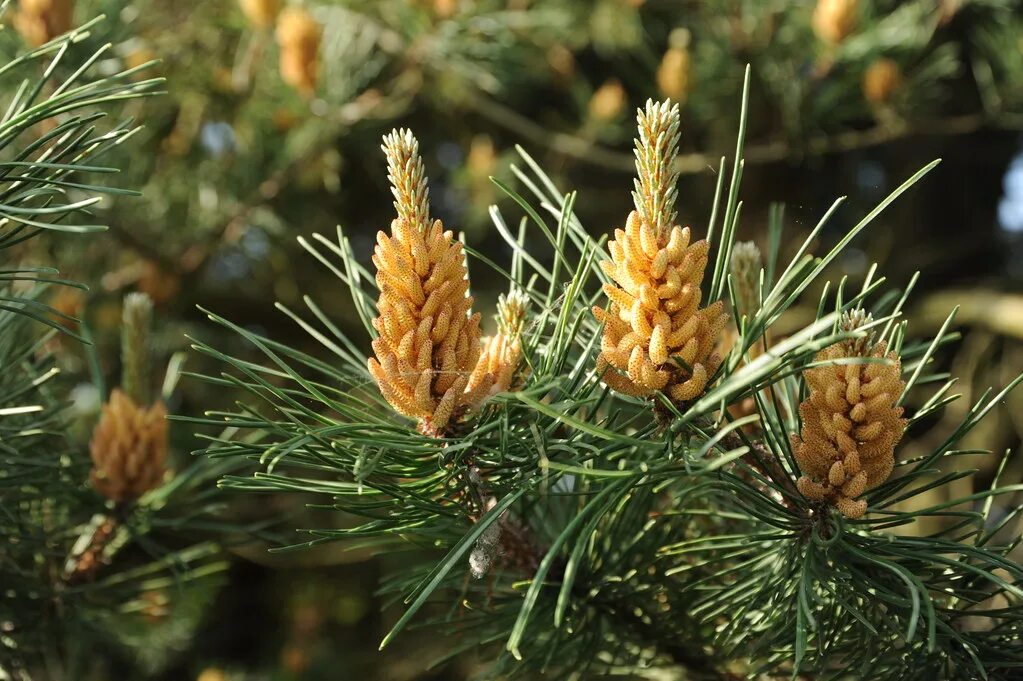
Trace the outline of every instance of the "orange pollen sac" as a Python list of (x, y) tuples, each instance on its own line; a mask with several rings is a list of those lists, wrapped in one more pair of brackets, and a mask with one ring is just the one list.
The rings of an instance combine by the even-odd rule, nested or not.
[(669, 230), (659, 230), (633, 210), (624, 230), (616, 230), (614, 240), (608, 244), (612, 259), (600, 264), (612, 282), (603, 286), (610, 302), (606, 308), (594, 307), (594, 316), (605, 325), (596, 369), (610, 388), (630, 396), (647, 397), (658, 391), (664, 392), (676, 403), (688, 402), (702, 394), (722, 360), (716, 350), (719, 336), (728, 319), (722, 300), (700, 309), (701, 285), (708, 258), (709, 245), (704, 240), (692, 242), (689, 228), (674, 226)]
[[(791, 435), (791, 445), (802, 475), (797, 481), (798, 490), (808, 499), (833, 505), (845, 516), (851, 519), (861, 518), (867, 510), (866, 501), (858, 498), (866, 491), (880, 484), (890, 476), (894, 466), (894, 450), (906, 427), (902, 408), (896, 406), (905, 386), (901, 378), (901, 364), (896, 353), (887, 351), (887, 343), (882, 341), (857, 353), (845, 341), (829, 346), (816, 355), (815, 363), (825, 363), (802, 372), (811, 393), (799, 408), (803, 426), (799, 436)], [(868, 363), (838, 364), (833, 362), (851, 357), (861, 357), (876, 360)]]
[(162, 403), (147, 407), (138, 405), (122, 391), (115, 389), (102, 409), (101, 417), (93, 432), (90, 444), (90, 452), (93, 463), (90, 479), (93, 486), (100, 494), (115, 502), (122, 503), (134, 501), (161, 483), (166, 473), (166, 461), (168, 445), (166, 411)]

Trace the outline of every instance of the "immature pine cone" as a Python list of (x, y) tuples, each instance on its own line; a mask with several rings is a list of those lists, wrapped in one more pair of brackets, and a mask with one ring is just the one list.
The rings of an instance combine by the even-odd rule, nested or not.
[(800, 492), (811, 500), (829, 502), (850, 520), (862, 517), (866, 510), (866, 501), (857, 498), (889, 477), (894, 466), (894, 449), (905, 429), (906, 420), (902, 418), (903, 408), (895, 406), (904, 389), (899, 358), (894, 352), (887, 352), (887, 342), (872, 344), (868, 338), (831, 345), (815, 355), (815, 363), (828, 362), (851, 357), (887, 358), (891, 363), (826, 364), (805, 370), (803, 374), (811, 392), (799, 409), (803, 424), (801, 436), (790, 435), (793, 452), (803, 474), (796, 483)]
[(372, 344), (376, 357), (369, 360), (369, 370), (389, 403), (400, 413), (419, 420), (423, 432), (438, 435), (466, 411), (478, 405), (494, 383), (489, 373), (469, 388), (469, 379), (480, 357), (479, 313), (471, 314), (472, 297), (468, 296), (469, 280), (462, 246), (438, 219), (430, 225), (428, 189), (417, 141), (409, 131), (401, 130), (383, 138), (398, 217), (391, 224), (391, 237), (379, 231), (373, 261), (380, 293), (377, 318), (372, 323), (380, 335)]
[(38, 47), (67, 32), (73, 27), (74, 0), (20, 0), (18, 10), (13, 19), (13, 25), (26, 43), (33, 47)]
[(315, 90), (319, 68), (319, 58), (318, 54), (321, 40), (321, 27), (308, 12), (301, 8), (291, 6), (280, 13), (277, 23), (276, 36), (280, 51), (280, 71), (282, 79), (305, 96), (311, 96)]
[(102, 495), (115, 502), (131, 502), (158, 485), (164, 477), (167, 452), (167, 431), (166, 410), (161, 402), (148, 408), (140, 406), (116, 388), (102, 409), (101, 418), (94, 430), (90, 444), (90, 450), (93, 466), (90, 477), (92, 484)]
[(239, 0), (239, 6), (248, 21), (254, 26), (262, 29), (266, 29), (273, 26), (279, 12), (281, 3), (280, 0)]
[(811, 19), (812, 28), (821, 41), (833, 45), (840, 43), (852, 33), (856, 26), (859, 7), (859, 0), (818, 0)]
[(610, 388), (627, 395), (645, 397), (662, 390), (675, 402), (689, 401), (701, 394), (722, 360), (715, 350), (720, 333), (727, 320), (722, 300), (700, 310), (701, 286), (710, 246), (704, 239), (690, 244), (690, 229), (673, 226), (677, 171), (673, 171), (678, 139), (679, 106), (648, 101), (645, 112), (640, 110), (638, 116), (640, 138), (636, 143), (638, 177), (633, 195), (636, 208), (628, 217), (625, 230), (615, 230), (615, 239), (608, 244), (612, 259), (600, 265), (614, 283), (603, 284), (610, 301), (607, 308), (593, 307), (594, 316), (605, 326), (596, 370)]
[(469, 391), (491, 377), (493, 384), (489, 394), (495, 394), (510, 390), (515, 380), (515, 375), (522, 358), (521, 332), (529, 302), (528, 297), (516, 288), (506, 296), (503, 294), (499, 297), (497, 314), (498, 332), (493, 336), (483, 338), (480, 358), (469, 381)]

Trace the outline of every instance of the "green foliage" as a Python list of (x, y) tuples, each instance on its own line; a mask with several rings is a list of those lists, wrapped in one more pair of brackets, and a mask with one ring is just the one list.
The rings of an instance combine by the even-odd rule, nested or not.
[[(495, 227), (515, 254), (508, 269), (476, 252), (477, 264), (527, 292), (532, 304), (523, 339), (528, 374), (521, 389), (496, 396), (455, 435), (444, 439), (426, 437), (394, 414), (372, 384), (361, 349), (306, 296), (306, 313), (278, 307), (324, 347), (323, 357), (301, 352), (209, 313), (210, 320), (238, 334), (265, 356), (262, 363), (237, 358), (197, 340), (195, 348), (225, 365), (223, 374), (196, 376), (218, 387), (240, 389), (248, 396), (232, 410), (210, 412), (195, 423), (225, 427), (230, 436), (210, 437), (205, 451), (210, 457), (248, 461), (252, 474), (226, 476), (221, 487), (255, 493), (303, 493), (353, 517), (352, 526), (301, 530), (309, 537), (288, 550), (339, 540), (392, 552), (408, 542), (437, 549), (437, 560), (393, 574), (386, 589), (402, 597), (405, 610), (381, 645), (415, 624), (451, 634), (450, 653), (487, 649), (496, 675), (532, 677), (541, 671), (555, 678), (683, 669), (697, 678), (732, 678), (729, 674), (834, 678), (1010, 678), (1023, 662), (1020, 600), (1023, 569), (1009, 556), (1020, 540), (1003, 536), (1020, 513), (997, 501), (1023, 487), (1001, 484), (930, 507), (916, 503), (926, 491), (973, 475), (948, 465), (976, 452), (956, 445), (1022, 378), (979, 399), (956, 430), (924, 456), (899, 462), (897, 475), (868, 493), (869, 517), (853, 521), (800, 495), (788, 434), (799, 431), (798, 406), (807, 391), (801, 376), (819, 349), (873, 332), (902, 356), (912, 428), (953, 400), (953, 380), (931, 369), (936, 348), (956, 339), (946, 325), (930, 340), (910, 341), (901, 313), (909, 292), (891, 289), (872, 269), (857, 291), (846, 282), (820, 282), (827, 266), (891, 203), (923, 177), (937, 162), (914, 174), (819, 257), (809, 251), (842, 200), (836, 201), (787, 264), (781, 259), (782, 213), (777, 210), (755, 313), (742, 319), (732, 351), (708, 392), (682, 410), (663, 399), (657, 419), (649, 403), (609, 393), (593, 372), (601, 331), (589, 310), (601, 297), (603, 242), (592, 237), (573, 212), (578, 195), (562, 193), (529, 155), (520, 149), (521, 165), (513, 169), (522, 191), (497, 183), (525, 215), (513, 231), (497, 207), (490, 210)], [(372, 278), (339, 228), (336, 241), (320, 235), (302, 244), (347, 286), (369, 334), (375, 292)], [(717, 188), (723, 207), (721, 227), (711, 216), (712, 260), (710, 301), (731, 286), (727, 269), (741, 211), (743, 123), (729, 189)], [(823, 283), (815, 321), (782, 340), (768, 333), (783, 314)], [(852, 332), (839, 329), (839, 314), (857, 308), (870, 310), (874, 321)], [(923, 518), (944, 520), (941, 531), (923, 536), (911, 529)], [(753, 399), (756, 413), (735, 419), (727, 408)]]
[[(220, 581), (223, 542), (247, 538), (264, 526), (242, 522), (243, 491), (328, 509), (337, 522), (304, 529), (284, 552), (332, 543), (411, 556), (382, 589), (401, 611), (383, 644), (416, 627), (447, 635), (447, 660), (478, 651), (496, 677), (635, 675), (720, 679), (746, 675), (885, 678), (1012, 678), (1022, 664), (1017, 484), (1006, 454), (991, 488), (974, 488), (968, 466), (994, 457), (975, 448), (979, 427), (1019, 380), (972, 400), (954, 430), (935, 441), (923, 431), (956, 400), (954, 380), (937, 369), (939, 352), (957, 340), (951, 316), (932, 337), (915, 341), (902, 317), (915, 281), (895, 289), (872, 266), (861, 283), (833, 278), (836, 267), (888, 207), (935, 165), (923, 167), (848, 230), (838, 224), (851, 212), (838, 199), (806, 235), (773, 206), (755, 308), (737, 319), (736, 342), (708, 392), (684, 409), (611, 395), (593, 372), (601, 332), (589, 309), (601, 300), (603, 228), (614, 205), (610, 184), (627, 200), (632, 103), (657, 93), (665, 52), (686, 43), (682, 174), (717, 170), (718, 185), (704, 232), (713, 245), (706, 300), (733, 299), (732, 246), (752, 214), (739, 198), (748, 165), (858, 149), (920, 133), (941, 135), (1018, 125), (1023, 95), (1020, 6), (1010, 0), (862, 1), (855, 32), (829, 47), (812, 32), (810, 3), (771, 1), (481, 0), (325, 0), (303, 3), (324, 27), (319, 87), (307, 101), (280, 79), (274, 33), (246, 25), (233, 0), (178, 4), (148, 0), (78, 0), (78, 18), (109, 15), (30, 51), (12, 29), (0, 33), (0, 250), (0, 574), (0, 678), (114, 676), (156, 674), (187, 642)], [(454, 437), (427, 438), (389, 409), (365, 369), (377, 291), (366, 261), (369, 235), (390, 218), (377, 139), (398, 118), (428, 133), (423, 154), (451, 171), (436, 201), (470, 234), (474, 281), (514, 285), (530, 297), (523, 385), (493, 398)], [(83, 415), (66, 399), (68, 379), (86, 377), (103, 399), (119, 335), (93, 308), (81, 324), (46, 304), (50, 291), (82, 286), (37, 263), (55, 257), (72, 269), (69, 277), (104, 284), (89, 295), (96, 307), (155, 278), (171, 293), (157, 303), (158, 348), (175, 348), (185, 328), (197, 347), (179, 419), (202, 431), (209, 459), (178, 460), (176, 475), (128, 509), (114, 509), (89, 488)], [(900, 461), (896, 477), (869, 493), (869, 517), (853, 522), (801, 498), (788, 434), (800, 431), (797, 406), (807, 391), (801, 376), (819, 350), (851, 335), (838, 329), (839, 314), (859, 306), (871, 310), (874, 330), (902, 355), (913, 456)], [(869, 102), (862, 89), (866, 71), (881, 58), (893, 59), (902, 77), (886, 102)], [(78, 561), (111, 521), (114, 534), (98, 543), (101, 567), (90, 580), (72, 579)], [(135, 346), (121, 370), (123, 387), (156, 384)], [(50, 355), (64, 335), (97, 340), (78, 362)], [(161, 392), (169, 400), (183, 360), (176, 357)], [(200, 330), (189, 315), (194, 302), (213, 312)], [(290, 250), (295, 231), (320, 270)], [(284, 324), (262, 316), (271, 289)], [(335, 236), (315, 234), (339, 215), (347, 226)], [(739, 140), (731, 163), (720, 157), (738, 126)], [(151, 97), (163, 86), (151, 71), (170, 77), (169, 96)], [(753, 403), (755, 414), (735, 417), (727, 409)], [(506, 139), (529, 144), (498, 158)], [(105, 241), (90, 235), (102, 220), (111, 226)], [(108, 122), (109, 110), (146, 122)], [(483, 151), (452, 160), (452, 147)], [(749, 60), (745, 88), (735, 78)], [(315, 300), (300, 291), (331, 291)]]
[(88, 41), (95, 21), (5, 63), (0, 74), (11, 86), (0, 128), (0, 241), (4, 256), (0, 302), (0, 356), (5, 370), (0, 375), (0, 533), (3, 598), (0, 602), (0, 677), (29, 679), (42, 670), (79, 679), (96, 667), (98, 650), (117, 650), (118, 626), (138, 625), (153, 614), (147, 598), (178, 589), (188, 582), (208, 582), (224, 566), (217, 542), (196, 540), (216, 532), (226, 539), (243, 527), (217, 523), (217, 492), (204, 483), (224, 472), (223, 466), (193, 466), (131, 507), (112, 508), (88, 486), (89, 462), (86, 448), (70, 431), (72, 414), (51, 353), (55, 343), (71, 341), (78, 320), (43, 303), (49, 293), (62, 287), (87, 288), (62, 278), (56, 269), (24, 265), (28, 242), (50, 238), (84, 239), (83, 234), (102, 230), (93, 211), (103, 194), (131, 195), (136, 193), (91, 181), (92, 176), (118, 171), (98, 162), (139, 130), (130, 120), (108, 123), (109, 112), (130, 101), (157, 93), (161, 78), (139, 79), (139, 69), (111, 72), (98, 68), (110, 46), (82, 54), (80, 44)]

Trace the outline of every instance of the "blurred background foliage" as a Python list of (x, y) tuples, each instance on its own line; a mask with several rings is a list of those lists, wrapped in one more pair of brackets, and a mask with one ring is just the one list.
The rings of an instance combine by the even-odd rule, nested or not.
[[(721, 156), (732, 152), (744, 64), (753, 65), (741, 240), (763, 241), (770, 202), (784, 202), (787, 235), (797, 244), (838, 194), (851, 199), (829, 229), (842, 230), (892, 189), (894, 182), (937, 156), (946, 160), (921, 186), (880, 218), (882, 224), (843, 259), (833, 276), (860, 280), (872, 263), (898, 287), (921, 271), (910, 328), (914, 335), (934, 334), (951, 305), (962, 305), (957, 322), (964, 341), (944, 357), (965, 396), (942, 417), (955, 422), (983, 385), (1002, 386), (1023, 368), (1023, 151), (1023, 4), (1016, 0), (325, 0), (286, 3), (269, 0), (22, 0), (0, 41), (5, 59), (99, 14), (107, 15), (75, 49), (86, 54), (108, 42), (114, 46), (99, 67), (112, 71), (158, 59), (168, 94), (124, 103), (122, 111), (146, 126), (132, 144), (112, 153), (106, 163), (124, 168), (115, 185), (141, 189), (142, 198), (110, 197), (101, 208), (109, 232), (95, 239), (33, 242), (18, 254), (25, 261), (56, 261), (65, 276), (90, 284), (90, 292), (62, 288), (50, 301), (58, 310), (82, 317), (92, 349), (63, 337), (56, 348), (84, 447), (108, 383), (116, 383), (122, 296), (140, 290), (155, 300), (156, 351), (164, 360), (187, 347), (190, 334), (244, 356), (235, 337), (214, 338), (199, 305), (294, 347), (309, 349), (309, 338), (271, 303), (295, 304), (314, 291), (334, 319), (360, 337), (354, 310), (335, 277), (303, 251), (296, 238), (343, 227), (367, 262), (375, 235), (393, 216), (379, 139), (394, 126), (412, 127), (423, 145), (436, 217), (464, 232), (469, 245), (501, 261), (509, 256), (489, 225), (488, 205), (503, 200), (489, 177), (515, 182), (509, 167), (516, 143), (525, 147), (563, 188), (580, 188), (576, 212), (595, 235), (621, 224), (628, 212), (635, 108), (649, 97), (670, 97), (684, 105), (679, 218), (701, 232), (709, 214)], [(473, 673), (472, 657), (428, 674), (421, 669), (441, 647), (425, 632), (412, 632), (385, 656), (374, 651), (395, 612), (374, 595), (385, 565), (409, 559), (329, 547), (297, 554), (268, 554), (261, 543), (232, 548), (233, 562), (224, 576), (193, 589), (152, 589), (134, 610), (143, 617), (103, 625), (127, 646), (98, 660), (94, 678), (224, 679), (452, 679)], [(1017, 449), (1023, 428), (1023, 393), (969, 436), (991, 450)], [(185, 378), (168, 404), (172, 413), (195, 415), (228, 403), (232, 397)], [(272, 498), (238, 513), (287, 518), (290, 527), (346, 522)], [(196, 442), (186, 426), (171, 428), (181, 470)], [(503, 285), (479, 277), (472, 292), (489, 308)], [(193, 353), (184, 369), (211, 370)], [(900, 451), (904, 458), (927, 444), (909, 442)]]

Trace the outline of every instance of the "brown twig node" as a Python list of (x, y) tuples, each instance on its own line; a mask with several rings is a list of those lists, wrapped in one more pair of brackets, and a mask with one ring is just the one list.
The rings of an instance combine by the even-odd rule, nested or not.
[(648, 101), (645, 110), (638, 111), (639, 137), (636, 142), (637, 177), (633, 194), (636, 209), (629, 216), (624, 230), (615, 229), (615, 239), (608, 244), (612, 259), (600, 265), (611, 281), (602, 287), (609, 299), (608, 308), (594, 307), (592, 312), (605, 327), (596, 369), (608, 387), (625, 394), (644, 398), (662, 390), (676, 403), (692, 400), (703, 392), (722, 359), (715, 351), (720, 333), (727, 321), (722, 300), (700, 309), (702, 282), (708, 259), (709, 244), (704, 240), (691, 242), (690, 229), (674, 225), (677, 174), (675, 166), (679, 136), (679, 106)]
[(470, 386), (469, 380), (481, 355), (479, 326), (480, 315), (471, 311), (473, 298), (468, 295), (469, 281), (462, 244), (437, 220), (430, 224), (427, 181), (416, 141), (410, 131), (401, 130), (384, 137), (383, 148), (388, 160), (389, 174), (398, 217), (392, 221), (390, 237), (379, 231), (373, 259), (379, 288), (378, 313), (372, 324), (380, 335), (372, 344), (376, 357), (369, 360), (369, 370), (387, 401), (400, 413), (419, 420), (422, 432), (442, 436), (465, 412), (479, 405), (494, 383), (489, 373)]
[[(894, 449), (904, 432), (906, 420), (902, 418), (903, 409), (895, 405), (904, 389), (899, 358), (895, 352), (888, 352), (886, 341), (874, 343), (872, 337), (868, 336), (833, 344), (816, 354), (815, 363), (825, 363), (802, 372), (811, 392), (799, 409), (803, 424), (800, 436), (790, 435), (793, 452), (803, 474), (797, 481), (798, 490), (809, 499), (833, 505), (850, 520), (862, 517), (867, 509), (866, 501), (857, 498), (889, 477), (894, 467)], [(850, 330), (863, 325), (870, 319), (858, 311), (844, 319), (845, 327)], [(878, 361), (868, 363), (836, 364), (837, 359), (870, 358)]]

